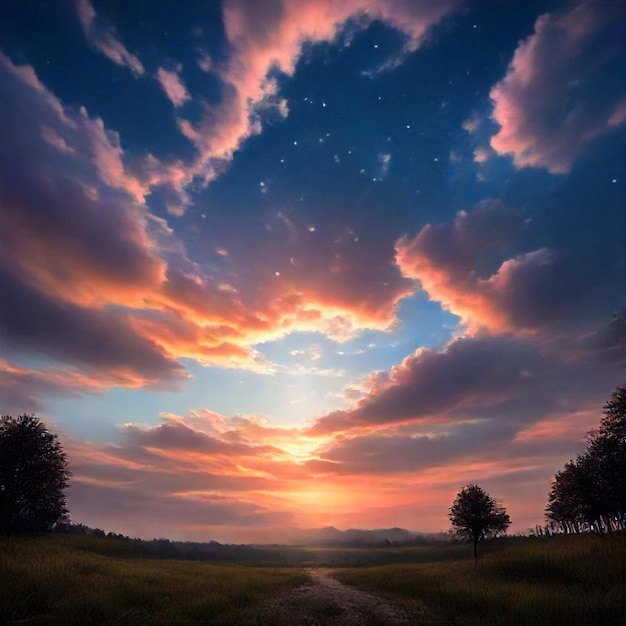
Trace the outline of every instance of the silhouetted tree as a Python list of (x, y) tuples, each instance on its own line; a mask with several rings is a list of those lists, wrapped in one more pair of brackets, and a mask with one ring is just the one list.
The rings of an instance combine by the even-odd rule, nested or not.
[(619, 387), (612, 394), (604, 406), (604, 415), (597, 430), (591, 433), (588, 439), (587, 455), (593, 472), (594, 493), (599, 502), (600, 513), (604, 518), (608, 532), (611, 532), (611, 524), (614, 519), (623, 528), (623, 520), (626, 513), (626, 387)]
[(626, 510), (626, 387), (620, 387), (614, 392), (604, 406), (604, 415), (597, 430), (589, 432), (587, 450), (574, 461), (570, 461), (554, 478), (548, 498), (546, 509), (546, 518), (561, 525), (564, 532), (579, 532), (583, 524), (587, 524), (598, 529), (601, 534), (605, 530), (611, 535), (614, 525), (623, 529)]
[(598, 500), (592, 480), (592, 466), (589, 460), (583, 455), (579, 455), (576, 460), (570, 460), (561, 471), (557, 472), (553, 481), (546, 508), (546, 517), (550, 522), (559, 524), (564, 533), (579, 533), (584, 523), (593, 524), (599, 514)]
[(479, 541), (505, 533), (511, 522), (505, 508), (497, 505), (496, 501), (487, 494), (480, 486), (470, 484), (462, 488), (451, 507), (449, 513), (451, 524), (457, 535), (468, 538), (473, 542), (474, 558), (477, 559), (477, 545)]
[(67, 519), (68, 515), (64, 492), (67, 486), (69, 477), (65, 454), (55, 434), (51, 433), (39, 419), (32, 415), (21, 415), (15, 418), (3, 415), (0, 419), (0, 533), (7, 534), (15, 532), (41, 532), (50, 530), (55, 523)]

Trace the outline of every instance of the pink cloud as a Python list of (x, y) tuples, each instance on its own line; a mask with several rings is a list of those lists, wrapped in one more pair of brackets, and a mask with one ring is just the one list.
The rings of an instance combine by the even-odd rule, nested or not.
[(68, 153), (70, 154), (75, 152), (74, 148), (68, 145), (65, 139), (54, 130), (47, 126), (43, 126), (41, 130), (41, 138), (61, 153)]
[(289, 75), (293, 74), (305, 42), (332, 41), (352, 17), (359, 17), (359, 28), (378, 18), (406, 34), (407, 39), (406, 50), (415, 50), (423, 40), (429, 28), (459, 5), (456, 0), (433, 3), (404, 0), (350, 0), (339, 3), (326, 0), (305, 0), (296, 4), (282, 0), (275, 2), (264, 0), (252, 4), (241, 0), (227, 0), (223, 12), (226, 35), (232, 47), (232, 55), (225, 65), (215, 68), (224, 82), (222, 103), (216, 107), (208, 106), (205, 118), (197, 126), (184, 119), (179, 122), (181, 130), (196, 146), (201, 153), (199, 171), (203, 168), (208, 175), (211, 171), (210, 160), (230, 159), (243, 141), (262, 130), (258, 111), (269, 106), (286, 113), (286, 104), (277, 93), (277, 84), (270, 74), (277, 70)]
[[(277, 83), (272, 74), (275, 70), (292, 75), (305, 42), (331, 41), (354, 18), (351, 28), (361, 28), (379, 18), (402, 32), (407, 38), (405, 52), (413, 51), (422, 43), (430, 27), (458, 6), (460, 0), (447, 0), (435, 3), (400, 0), (353, 0), (341, 3), (311, 0), (295, 4), (281, 0), (277, 6), (266, 0), (252, 4), (235, 0), (229, 0), (224, 7), (224, 23), (231, 50), (230, 58), (222, 64), (209, 64), (205, 54), (201, 54), (200, 65), (203, 71), (213, 70), (222, 82), (221, 104), (200, 103), (205, 112), (200, 121), (195, 123), (183, 118), (177, 120), (180, 131), (196, 146), (199, 155), (186, 164), (172, 164), (176, 173), (184, 172), (184, 177), (165, 182), (168, 209), (172, 215), (182, 215), (190, 201), (184, 187), (193, 181), (205, 185), (214, 180), (243, 142), (252, 135), (260, 133), (262, 129), (260, 113), (273, 108), (284, 118), (288, 113), (288, 103), (277, 93)], [(143, 72), (143, 66), (119, 43), (111, 26), (100, 26), (90, 0), (76, 0), (82, 24), (92, 43), (116, 62), (132, 67), (137, 75)], [(177, 73), (159, 67), (157, 78), (174, 106), (179, 107), (191, 98)], [(159, 164), (158, 168), (167, 179), (169, 164)], [(138, 178), (145, 178), (140, 164), (137, 168)]]
[(504, 338), (482, 336), (455, 339), (441, 350), (421, 348), (387, 372), (372, 374), (364, 384), (365, 395), (356, 401), (352, 408), (334, 412), (318, 419), (311, 429), (314, 434), (345, 431), (355, 429), (368, 431), (387, 424), (410, 422), (423, 424), (427, 431), (439, 424), (450, 420), (450, 415), (460, 413), (478, 419), (503, 402), (513, 393), (521, 393), (536, 380), (524, 373), (532, 372), (534, 376), (547, 370), (549, 363), (525, 344)]
[[(410, 445), (434, 444), (429, 453), (452, 442), (469, 446), (511, 441), (517, 433), (544, 419), (556, 419), (580, 410), (581, 406), (600, 407), (610, 389), (620, 383), (626, 363), (623, 350), (625, 332), (613, 325), (589, 337), (575, 333), (562, 337), (519, 338), (481, 334), (456, 338), (440, 349), (420, 348), (388, 371), (372, 373), (362, 384), (361, 394), (349, 409), (335, 411), (317, 419), (307, 432), (320, 437), (336, 434), (339, 438), (377, 435), (386, 431), (394, 435), (420, 436)], [(324, 458), (337, 461), (333, 456)]]
[(79, 19), (85, 35), (89, 42), (104, 55), (116, 64), (130, 69), (133, 74), (137, 76), (144, 74), (144, 68), (138, 57), (130, 52), (118, 38), (114, 27), (98, 17), (90, 0), (75, 0), (76, 7)]
[[(73, 154), (92, 163), (102, 182), (128, 193), (135, 201), (142, 203), (149, 192), (136, 178), (128, 173), (123, 162), (124, 153), (121, 147), (119, 135), (114, 131), (105, 128), (104, 123), (100, 118), (91, 118), (83, 106), (77, 111), (64, 107), (60, 100), (42, 84), (31, 66), (15, 64), (7, 57), (0, 52), (0, 72), (10, 81), (4, 88), (12, 92), (5, 97), (11, 97), (11, 106), (27, 109), (30, 118), (39, 122), (40, 134), (37, 139), (43, 138), (48, 145), (65, 154)], [(21, 130), (22, 136), (33, 135), (32, 144), (35, 134), (29, 125)], [(21, 111), (21, 116), (26, 116), (26, 111)], [(78, 168), (79, 173), (85, 168)]]
[(46, 108), (50, 110), (56, 123), (61, 122), (72, 127), (72, 122), (66, 116), (61, 101), (44, 86), (39, 79), (33, 67), (29, 65), (16, 65), (4, 53), (0, 52), (0, 69), (22, 85), (27, 86), (32, 93), (42, 100)]
[(487, 147), (479, 147), (474, 150), (473, 157), (474, 155), (474, 161), (478, 163), (484, 163), (493, 155), (493, 151)]
[(519, 45), (505, 77), (492, 90), (493, 118), (501, 127), (491, 140), (491, 147), (500, 154), (511, 154), (517, 167), (543, 167), (555, 174), (566, 174), (589, 142), (623, 123), (626, 118), (626, 90), (623, 82), (614, 78), (623, 71), (623, 44), (615, 25), (624, 15), (624, 8), (621, 2), (601, 3), (586, 0), (576, 2), (568, 12), (541, 15), (536, 21), (534, 33)]
[(190, 96), (179, 75), (182, 66), (177, 66), (174, 70), (170, 70), (160, 67), (157, 72), (157, 79), (168, 98), (175, 107), (181, 107), (186, 101), (190, 100)]
[(124, 153), (121, 147), (119, 135), (115, 132), (104, 128), (104, 122), (99, 118), (91, 119), (85, 109), (81, 108), (80, 112), (82, 117), (79, 123), (82, 132), (79, 136), (85, 140), (93, 162), (99, 174), (102, 181), (112, 187), (126, 191), (135, 201), (141, 204), (145, 201), (145, 197), (149, 192), (136, 178), (127, 173), (122, 158)]

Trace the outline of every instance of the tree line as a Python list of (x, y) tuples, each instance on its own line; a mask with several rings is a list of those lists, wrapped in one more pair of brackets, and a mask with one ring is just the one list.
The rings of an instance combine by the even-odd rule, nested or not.
[(588, 434), (586, 451), (570, 461), (554, 476), (546, 508), (546, 519), (564, 533), (578, 533), (589, 530), (611, 534), (616, 530), (625, 530), (626, 502), (626, 387), (619, 387), (611, 396), (604, 406), (604, 415), (598, 428)]

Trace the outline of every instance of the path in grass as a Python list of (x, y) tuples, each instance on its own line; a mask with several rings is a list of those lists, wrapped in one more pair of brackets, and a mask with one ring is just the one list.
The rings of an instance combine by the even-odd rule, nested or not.
[(425, 611), (419, 615), (410, 615), (401, 608), (380, 597), (363, 592), (341, 583), (332, 576), (329, 569), (320, 568), (306, 570), (311, 577), (311, 582), (279, 596), (268, 603), (262, 617), (257, 623), (266, 626), (374, 626), (378, 625), (393, 626), (429, 626), (435, 622), (431, 620)]

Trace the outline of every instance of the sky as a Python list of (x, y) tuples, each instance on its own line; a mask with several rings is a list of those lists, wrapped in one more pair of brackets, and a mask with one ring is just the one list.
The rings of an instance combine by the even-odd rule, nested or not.
[(597, 425), (610, 392), (626, 381), (626, 249), (625, 172), (626, 82), (624, 78), (625, 3), (615, 0), (481, 2), (473, 0), (193, 0), (178, 2), (96, 0), (5, 1), (0, 4), (0, 405), (3, 414), (34, 413), (59, 435), (72, 473), (68, 502), (73, 521), (136, 537), (235, 542), (287, 540), (292, 529), (333, 525), (340, 528), (402, 527), (424, 532), (449, 529), (448, 509), (463, 484), (477, 483), (506, 505), (515, 533), (541, 522), (552, 475), (585, 447), (584, 434)]

